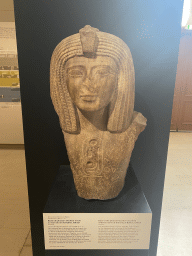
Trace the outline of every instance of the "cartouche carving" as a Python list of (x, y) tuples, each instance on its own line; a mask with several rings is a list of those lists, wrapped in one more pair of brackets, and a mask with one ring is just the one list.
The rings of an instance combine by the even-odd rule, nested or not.
[(113, 35), (99, 31), (99, 30), (87, 25), (76, 34), (62, 40), (54, 50), (51, 60), (50, 74), (51, 96), (54, 107), (59, 117), (60, 123), (64, 136), (71, 168), (73, 173), (74, 181), (78, 195), (86, 199), (97, 199), (104, 200), (114, 198), (119, 194), (123, 187), (127, 169), (135, 142), (140, 134), (144, 129), (146, 125), (146, 118), (140, 113), (134, 112), (134, 102), (135, 94), (134, 90), (135, 76), (132, 57), (128, 46), (119, 38)]

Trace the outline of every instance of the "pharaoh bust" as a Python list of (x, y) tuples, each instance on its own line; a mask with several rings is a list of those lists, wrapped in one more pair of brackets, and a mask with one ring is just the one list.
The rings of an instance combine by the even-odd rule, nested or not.
[(59, 117), (60, 123), (63, 133), (76, 189), (79, 196), (86, 199), (97, 199), (104, 200), (114, 198), (119, 194), (123, 187), (127, 170), (134, 145), (139, 135), (144, 129), (146, 125), (146, 118), (140, 113), (134, 111), (134, 100), (135, 96), (134, 92), (135, 76), (132, 57), (128, 46), (119, 38), (113, 35), (107, 33), (101, 32), (97, 29), (87, 25), (77, 33), (62, 40), (57, 46), (54, 51), (51, 59), (50, 74), (51, 96), (54, 107)]

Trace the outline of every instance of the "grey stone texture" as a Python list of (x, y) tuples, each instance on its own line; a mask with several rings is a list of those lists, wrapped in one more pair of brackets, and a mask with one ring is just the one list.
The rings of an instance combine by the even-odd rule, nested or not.
[(128, 46), (119, 38), (113, 35), (99, 31), (99, 30), (87, 25), (76, 34), (62, 40), (57, 46), (54, 51), (51, 59), (50, 74), (51, 96), (54, 107), (59, 117), (61, 127), (63, 132), (75, 184), (78, 195), (83, 198), (88, 199), (96, 199), (103, 200), (115, 198), (120, 192), (124, 186), (124, 182), (132, 151), (139, 134), (145, 129), (146, 123), (146, 118), (140, 113), (134, 112), (135, 84), (135, 75), (132, 57)]

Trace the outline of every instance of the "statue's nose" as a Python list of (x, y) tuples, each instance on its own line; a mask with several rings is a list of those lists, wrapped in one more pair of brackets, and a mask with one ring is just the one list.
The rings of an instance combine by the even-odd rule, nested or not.
[(85, 85), (86, 89), (92, 92), (95, 91), (95, 87), (93, 81), (90, 81), (92, 80), (88, 77), (87, 76), (84, 82), (84, 87)]

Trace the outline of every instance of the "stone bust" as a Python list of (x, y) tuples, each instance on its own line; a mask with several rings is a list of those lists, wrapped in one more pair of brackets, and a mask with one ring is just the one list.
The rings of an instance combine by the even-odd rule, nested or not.
[(146, 125), (146, 118), (140, 113), (134, 111), (134, 97), (135, 75), (132, 57), (128, 46), (119, 38), (113, 35), (107, 33), (101, 32), (97, 29), (87, 25), (77, 33), (62, 40), (55, 49), (52, 55), (50, 69), (50, 76), (51, 96), (54, 107), (59, 117), (61, 128), (63, 132), (77, 193), (81, 197), (87, 199), (95, 199), (104, 200), (114, 198), (118, 195), (124, 186), (124, 182), (132, 151), (139, 134), (143, 131)]

